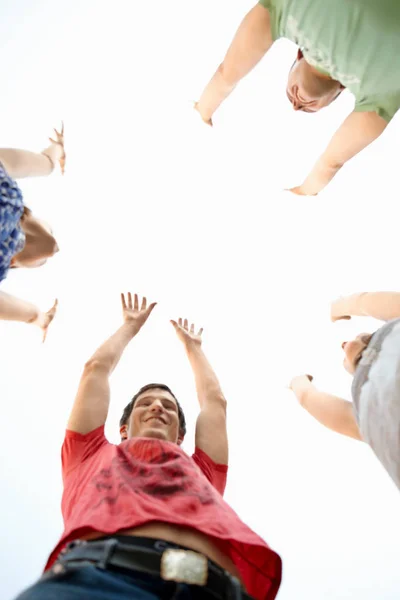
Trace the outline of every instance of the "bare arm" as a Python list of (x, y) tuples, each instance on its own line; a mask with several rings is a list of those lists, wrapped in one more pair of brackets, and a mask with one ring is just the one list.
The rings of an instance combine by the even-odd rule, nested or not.
[(36, 153), (25, 150), (4, 148), (0, 149), (0, 161), (10, 176), (16, 179), (31, 177), (44, 176), (51, 174), (54, 169), (57, 162), (62, 158), (63, 154), (61, 146), (53, 144), (40, 153)]
[(196, 107), (205, 122), (210, 122), (214, 113), (220, 105), (231, 93), (239, 81), (253, 69), (270, 48), (272, 44), (270, 17), (268, 10), (258, 3), (250, 11), (243, 20), (232, 42), (222, 63), (204, 90)]
[(62, 173), (65, 161), (64, 140), (64, 124), (61, 131), (54, 130), (56, 139), (49, 138), (52, 144), (40, 153), (36, 153), (24, 150), (9, 148), (0, 148), (0, 161), (10, 176), (16, 179), (31, 177), (46, 176), (52, 173), (57, 163), (61, 163)]
[(352, 403), (341, 398), (318, 390), (305, 374), (304, 376), (295, 377), (291, 382), (290, 387), (295, 394), (301, 406), (320, 423), (331, 430), (341, 434), (358, 440), (362, 440), (353, 411)]
[(325, 151), (319, 159), (308, 176), (300, 187), (293, 190), (298, 190), (303, 195), (316, 195), (328, 184), (342, 167), (348, 161), (379, 137), (386, 127), (386, 121), (375, 112), (352, 112), (346, 119), (334, 135)]
[(85, 434), (105, 424), (108, 412), (110, 397), (109, 378), (120, 360), (125, 348), (133, 338), (138, 333), (156, 304), (152, 304), (148, 307), (144, 297), (141, 310), (138, 306), (138, 298), (135, 294), (135, 304), (132, 308), (132, 301), (130, 293), (127, 305), (122, 294), (122, 300), (124, 319), (124, 324), (105, 342), (100, 346), (85, 366), (80, 382), (77, 395), (69, 419), (67, 429)]
[(189, 331), (187, 320), (182, 323), (180, 319), (179, 324), (172, 320), (172, 322), (179, 338), (183, 343), (194, 375), (198, 399), (200, 406), (200, 412), (196, 424), (195, 442), (197, 447), (204, 451), (213, 461), (219, 464), (228, 464), (228, 445), (226, 415), (226, 401), (216, 375), (202, 349), (201, 344), (201, 329), (198, 335), (194, 333), (194, 327)]
[(44, 313), (36, 306), (28, 302), (8, 294), (4, 292), (0, 292), (0, 319), (3, 320), (19, 322), (36, 325), (43, 331), (43, 341), (45, 340), (48, 327), (55, 316), (57, 305), (57, 300), (49, 311)]
[(384, 321), (388, 321), (396, 318), (400, 318), (400, 292), (363, 292), (340, 298), (332, 303), (331, 310), (331, 317), (333, 321), (349, 318), (352, 316), (367, 316)]

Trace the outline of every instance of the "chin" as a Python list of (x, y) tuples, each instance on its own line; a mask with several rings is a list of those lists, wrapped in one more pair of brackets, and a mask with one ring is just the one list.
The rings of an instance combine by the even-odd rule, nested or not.
[(140, 433), (140, 437), (144, 437), (169, 441), (168, 438), (167, 432), (162, 429), (154, 428), (147, 428)]

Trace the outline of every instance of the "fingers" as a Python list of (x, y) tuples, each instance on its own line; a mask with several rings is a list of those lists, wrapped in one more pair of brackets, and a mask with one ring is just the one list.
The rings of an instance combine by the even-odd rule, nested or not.
[(203, 328), (200, 328), (197, 333), (196, 335), (195, 331), (195, 325), (193, 322), (190, 326), (190, 330), (189, 327), (189, 323), (187, 319), (185, 319), (179, 318), (177, 323), (175, 320), (170, 320), (171, 324), (176, 328), (174, 329), (180, 328), (184, 330), (194, 336), (197, 335), (200, 338), (203, 332)]
[(157, 302), (154, 302), (147, 306), (147, 298), (143, 296), (139, 310), (139, 296), (135, 293), (132, 300), (132, 296), (131, 292), (126, 293), (128, 294), (120, 293), (121, 298), (121, 302), (123, 310), (132, 310), (136, 312), (146, 312), (150, 313), (154, 308), (157, 304)]

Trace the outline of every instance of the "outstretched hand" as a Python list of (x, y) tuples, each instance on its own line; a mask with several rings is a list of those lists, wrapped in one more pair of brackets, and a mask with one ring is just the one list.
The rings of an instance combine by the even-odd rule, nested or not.
[(331, 303), (331, 322), (335, 322), (339, 320), (350, 320), (351, 316), (347, 314), (345, 314), (344, 305), (344, 299), (343, 297), (339, 297)]
[(296, 186), (290, 189), (286, 189), (285, 191), (289, 191), (294, 194), (302, 196), (315, 196), (318, 194), (310, 194), (306, 192), (302, 186)]
[(204, 123), (205, 123), (211, 127), (213, 127), (213, 123), (212, 118), (208, 119), (208, 120), (203, 118), (203, 116), (200, 111), (199, 109), (198, 102), (195, 102), (194, 104), (194, 108), (200, 115)]
[(62, 175), (64, 175), (65, 171), (65, 167), (66, 157), (64, 145), (64, 124), (62, 121), (62, 126), (60, 132), (54, 128), (55, 138), (57, 139), (54, 139), (50, 137), (49, 139), (51, 143), (57, 145), (61, 146), (62, 150), (62, 155), (59, 161), (60, 166)]
[(139, 299), (137, 294), (134, 294), (134, 300), (132, 304), (132, 296), (130, 292), (125, 296), (125, 294), (121, 293), (121, 298), (123, 317), (125, 323), (131, 323), (136, 325), (138, 332), (147, 320), (157, 303), (154, 302), (147, 306), (147, 300), (144, 296), (140, 307), (139, 309)]
[(51, 309), (44, 313), (40, 312), (37, 317), (33, 324), (37, 325), (42, 331), (43, 335), (42, 342), (44, 343), (46, 339), (49, 325), (53, 320), (55, 316), (57, 309), (58, 304), (58, 300), (56, 299)]
[(188, 347), (192, 345), (200, 347), (202, 342), (202, 338), (203, 328), (200, 328), (196, 334), (195, 331), (195, 325), (192, 323), (189, 330), (188, 320), (186, 319), (179, 318), (177, 322), (173, 320), (170, 321), (174, 328), (176, 332), (179, 339), (184, 343), (185, 347)]

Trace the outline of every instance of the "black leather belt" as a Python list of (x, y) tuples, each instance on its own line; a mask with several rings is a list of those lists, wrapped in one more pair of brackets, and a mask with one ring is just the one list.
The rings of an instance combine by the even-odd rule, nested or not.
[(51, 571), (58, 572), (63, 566), (78, 567), (88, 563), (104, 569), (109, 567), (139, 572), (161, 578), (165, 580), (203, 586), (211, 597), (227, 600), (252, 600), (250, 596), (244, 592), (239, 580), (207, 558), (203, 555), (186, 548), (162, 540), (125, 536), (114, 536), (91, 541), (77, 540), (70, 543), (59, 555)]

